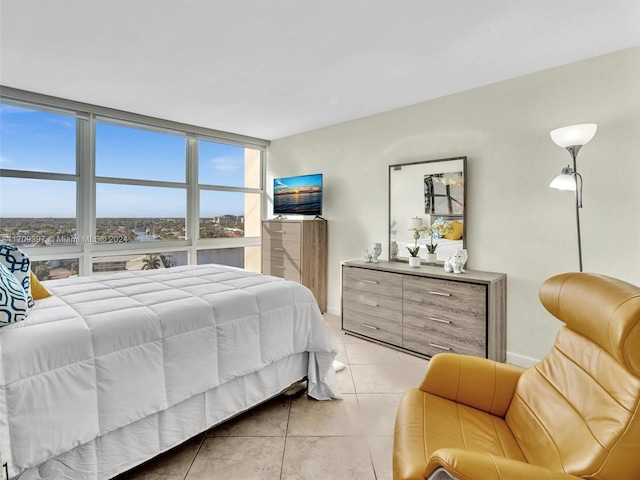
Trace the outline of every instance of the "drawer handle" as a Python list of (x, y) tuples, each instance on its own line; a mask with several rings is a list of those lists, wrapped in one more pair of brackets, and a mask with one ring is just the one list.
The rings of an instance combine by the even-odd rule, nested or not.
[(363, 283), (371, 284), (375, 284), (376, 285), (380, 283), (378, 281), (366, 280), (362, 280)]
[(278, 251), (282, 251), (286, 250), (284, 248), (274, 247), (273, 250)]
[(449, 324), (453, 323), (451, 321), (437, 318), (435, 317), (429, 317), (430, 320), (441, 323)]
[(379, 328), (374, 326), (363, 323), (361, 325), (364, 327), (375, 330), (378, 330)]
[(365, 305), (372, 307), (379, 307), (379, 305), (374, 303), (362, 302)]
[(270, 267), (273, 268), (282, 269), (286, 268), (284, 266), (274, 265)]
[(429, 293), (434, 295), (450, 297), (451, 295), (450, 293), (446, 293), (435, 291), (429, 291)]
[(286, 232), (281, 230), (279, 231), (275, 231), (272, 233), (285, 234)]
[(452, 348), (443, 346), (433, 343), (429, 343), (429, 345), (435, 348), (441, 349), (447, 351), (451, 351), (451, 349)]

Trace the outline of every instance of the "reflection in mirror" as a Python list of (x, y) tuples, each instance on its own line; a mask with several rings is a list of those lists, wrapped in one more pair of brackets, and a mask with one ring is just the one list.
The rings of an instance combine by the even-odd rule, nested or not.
[[(427, 246), (433, 244), (438, 261), (443, 261), (459, 248), (466, 248), (465, 221), (465, 205), (466, 201), (465, 184), (466, 156), (445, 159), (394, 165), (389, 165), (389, 258), (393, 259), (393, 242), (397, 242), (397, 260), (409, 260), (409, 249), (413, 249), (416, 245), (420, 246), (419, 255), (425, 262), (428, 251)], [(429, 226), (446, 224), (446, 234), (442, 235), (437, 232), (443, 228), (432, 228), (435, 233), (432, 238), (424, 231), (416, 241), (412, 227), (419, 223), (416, 219), (421, 219), (425, 231)]]

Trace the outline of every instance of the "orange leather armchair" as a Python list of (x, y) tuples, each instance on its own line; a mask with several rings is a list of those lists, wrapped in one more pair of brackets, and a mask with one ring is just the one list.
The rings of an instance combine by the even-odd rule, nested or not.
[(566, 325), (559, 330), (554, 347), (546, 358), (527, 370), (480, 358), (451, 354), (440, 354), (433, 357), (420, 389), (410, 389), (403, 397), (396, 418), (393, 453), (393, 480), (449, 478), (464, 480), (538, 480), (543, 479), (640, 480), (640, 288), (613, 278), (588, 273), (569, 273), (551, 277), (540, 288), (540, 300), (547, 310)]

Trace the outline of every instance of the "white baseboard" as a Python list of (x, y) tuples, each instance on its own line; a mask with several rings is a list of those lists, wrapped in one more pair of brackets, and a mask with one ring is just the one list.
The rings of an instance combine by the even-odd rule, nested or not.
[(539, 362), (540, 360), (511, 352), (507, 352), (506, 363), (528, 368)]
[(341, 311), (340, 307), (327, 306), (327, 313), (337, 316), (341, 316)]

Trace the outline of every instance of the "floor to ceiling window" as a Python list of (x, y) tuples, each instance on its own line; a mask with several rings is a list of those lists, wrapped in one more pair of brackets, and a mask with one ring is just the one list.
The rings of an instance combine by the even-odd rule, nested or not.
[(265, 141), (135, 115), (4, 88), (0, 103), (0, 236), (3, 243), (11, 243), (25, 250), (32, 259), (34, 272), (42, 279), (128, 270), (168, 268), (188, 264), (221, 263), (260, 271), (260, 225), (264, 202), (264, 159)]
[(198, 196), (199, 210), (198, 237), (201, 245), (218, 246), (225, 248), (199, 250), (197, 263), (224, 263), (259, 271), (261, 267), (260, 262), (260, 248), (254, 243), (246, 243), (241, 247), (232, 247), (234, 240), (255, 238), (261, 235), (260, 229), (263, 200), (262, 179), (262, 155), (259, 149), (222, 144), (212, 139), (199, 139), (197, 143), (198, 169)]

